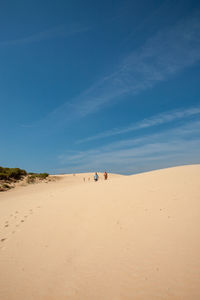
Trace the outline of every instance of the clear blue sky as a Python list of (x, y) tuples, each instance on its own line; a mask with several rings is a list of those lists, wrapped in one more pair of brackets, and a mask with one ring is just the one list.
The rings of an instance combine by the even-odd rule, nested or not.
[(154, 1), (150, 0), (135, 1), (131, 0), (101, 1), (92, 0), (80, 1), (8, 0), (1, 3), (0, 20), (0, 166), (17, 167), (36, 172), (65, 173), (89, 171), (104, 171), (128, 174), (176, 165), (200, 163), (200, 2), (189, 0)]

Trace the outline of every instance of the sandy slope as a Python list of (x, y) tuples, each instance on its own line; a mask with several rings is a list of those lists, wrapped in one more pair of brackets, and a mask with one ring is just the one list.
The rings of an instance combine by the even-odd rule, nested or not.
[(69, 175), (63, 175), (60, 181), (44, 184), (31, 185), (27, 187), (22, 187), (0, 194), (0, 300), (62, 300), (66, 299), (75, 300), (154, 300), (158, 299), (195, 300), (200, 299), (200, 165), (166, 169), (132, 176), (113, 176), (106, 182), (102, 180), (96, 183), (88, 180), (89, 174)]

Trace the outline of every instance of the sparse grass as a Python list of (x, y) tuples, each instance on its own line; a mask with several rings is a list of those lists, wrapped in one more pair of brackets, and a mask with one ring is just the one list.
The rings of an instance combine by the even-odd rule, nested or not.
[(6, 183), (0, 183), (0, 191), (6, 191), (12, 188), (12, 186)]
[(29, 173), (30, 177), (35, 178), (41, 179), (45, 179), (50, 175), (48, 173)]
[(10, 189), (12, 187), (8, 184), (3, 184), (2, 187), (8, 189)]
[(48, 173), (29, 173), (27, 179), (27, 183), (33, 183), (37, 180), (42, 180), (46, 179), (49, 175)]

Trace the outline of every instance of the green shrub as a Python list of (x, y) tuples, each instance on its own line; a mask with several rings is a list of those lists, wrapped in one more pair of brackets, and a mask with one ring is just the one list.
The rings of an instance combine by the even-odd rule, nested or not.
[(41, 179), (45, 179), (50, 175), (47, 173), (40, 173), (39, 176)]
[(30, 176), (28, 177), (32, 178), (36, 179), (36, 178), (40, 179), (44, 179), (48, 177), (50, 175), (47, 173), (29, 173)]
[(13, 179), (15, 180), (19, 180), (26, 175), (27, 175), (27, 172), (24, 170), (17, 168), (6, 168), (0, 167), (0, 180), (9, 180)]
[(48, 173), (34, 173), (30, 172), (28, 175), (27, 179), (27, 183), (33, 183), (37, 180), (36, 179), (42, 180), (46, 179), (49, 175)]
[(4, 173), (0, 173), (0, 180), (8, 180), (8, 175)]
[(35, 173), (31, 172), (27, 174), (28, 173), (24, 170), (19, 168), (8, 168), (0, 167), (0, 180), (9, 181), (16, 181), (21, 179), (25, 176), (28, 175), (27, 180), (28, 183), (32, 183), (37, 179), (43, 180), (47, 178), (50, 175), (47, 173)]

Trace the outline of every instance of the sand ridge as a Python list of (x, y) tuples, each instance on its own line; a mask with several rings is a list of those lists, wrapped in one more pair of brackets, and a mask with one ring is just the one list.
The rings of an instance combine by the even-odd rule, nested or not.
[(91, 300), (168, 299), (200, 299), (200, 220), (199, 215), (200, 183), (200, 165), (193, 165), (166, 169), (130, 176), (110, 175), (108, 181), (101, 180), (97, 183), (92, 180), (92, 174), (60, 175), (61, 179), (55, 182), (20, 187), (0, 195), (0, 299), (8, 300), (19, 299), (41, 300), (68, 299), (72, 300), (85, 299)]

